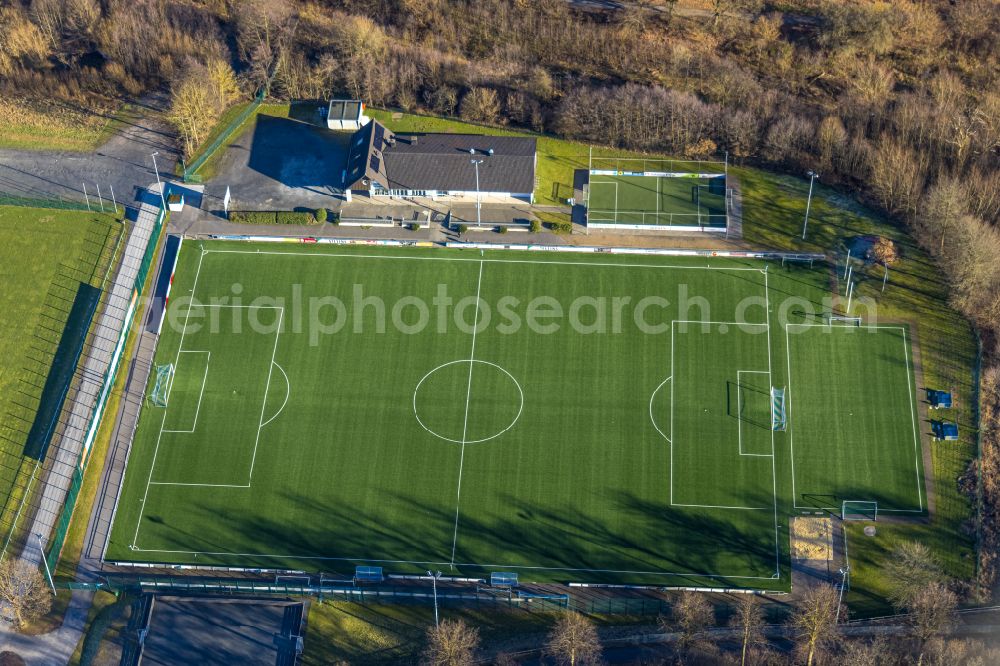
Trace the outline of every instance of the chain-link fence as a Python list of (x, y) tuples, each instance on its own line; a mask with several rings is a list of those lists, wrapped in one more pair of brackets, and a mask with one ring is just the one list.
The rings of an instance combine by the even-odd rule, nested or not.
[(232, 119), (211, 143), (197, 154), (190, 164), (184, 164), (182, 176), (185, 183), (198, 183), (202, 182), (198, 172), (216, 151), (230, 140), (235, 132), (242, 126), (244, 122), (256, 112), (265, 97), (265, 88), (262, 88), (253, 101), (244, 108), (237, 116)]

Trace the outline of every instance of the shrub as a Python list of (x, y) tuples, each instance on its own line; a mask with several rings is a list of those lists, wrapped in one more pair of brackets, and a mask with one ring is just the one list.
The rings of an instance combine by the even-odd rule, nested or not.
[(315, 216), (310, 212), (284, 211), (280, 211), (276, 213), (276, 223), (281, 224), (304, 225), (314, 224), (316, 220)]
[(229, 221), (240, 224), (254, 224), (258, 225), (267, 224), (276, 224), (276, 215), (274, 212), (260, 211), (234, 211), (229, 213)]
[(530, 225), (530, 233), (538, 233), (542, 231), (542, 223), (538, 219), (534, 220), (531, 220)]
[(326, 208), (320, 208), (315, 211), (315, 218), (318, 223), (323, 223), (327, 221), (328, 215)]
[(497, 227), (496, 232), (500, 234), (505, 234), (509, 231), (508, 230), (507, 226), (502, 225)]
[(553, 232), (558, 233), (572, 233), (572, 222), (550, 222), (550, 228)]
[(463, 223), (458, 225), (457, 230), (460, 235), (463, 235), (467, 233), (469, 229), (468, 225)]
[(411, 231), (416, 231), (420, 229), (420, 224), (417, 222), (413, 222), (408, 225), (408, 226)]

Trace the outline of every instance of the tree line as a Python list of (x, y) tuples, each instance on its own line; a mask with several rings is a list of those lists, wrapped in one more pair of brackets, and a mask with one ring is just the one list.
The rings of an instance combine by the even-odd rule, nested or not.
[[(893, 550), (888, 578), (891, 582), (890, 598), (899, 615), (880, 625), (875, 623), (862, 635), (853, 635), (843, 629), (850, 616), (838, 588), (822, 582), (797, 591), (792, 603), (779, 605), (753, 593), (726, 597), (691, 591), (672, 594), (668, 612), (657, 617), (657, 629), (662, 635), (657, 657), (638, 657), (636, 663), (712, 664), (776, 666), (837, 664), (841, 666), (901, 666), (912, 664), (939, 666), (954, 664), (984, 665), (1000, 661), (1000, 650), (980, 642), (949, 636), (958, 623), (958, 594), (928, 549), (919, 543), (903, 542)], [(593, 618), (570, 610), (558, 617), (539, 651), (484, 656), (478, 630), (461, 619), (448, 619), (428, 631), (421, 662), (435, 666), (462, 666), (475, 663), (490, 663), (506, 666), (525, 660), (537, 663), (540, 651), (543, 662), (575, 666), (602, 663), (601, 633)], [(774, 623), (773, 612), (784, 613), (784, 622)]]

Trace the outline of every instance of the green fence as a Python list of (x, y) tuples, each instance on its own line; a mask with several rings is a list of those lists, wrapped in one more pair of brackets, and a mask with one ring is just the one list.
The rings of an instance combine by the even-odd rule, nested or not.
[[(366, 604), (434, 604), (433, 587), (384, 584), (367, 587), (346, 585), (342, 583), (317, 585), (306, 582), (285, 581), (265, 582), (257, 580), (162, 576), (126, 576), (110, 575), (100, 584), (63, 583), (59, 586), (74, 589), (107, 589), (118, 592), (125, 590), (171, 594), (250, 596), (274, 595), (315, 597), (321, 601), (337, 601)], [(574, 595), (514, 589), (508, 592), (470, 585), (462, 588), (437, 588), (437, 601), (440, 606), (527, 609), (538, 611), (570, 609), (587, 614), (606, 614), (644, 616), (655, 616), (671, 612), (669, 600), (650, 596), (620, 596), (601, 594)]]
[(225, 127), (208, 146), (201, 151), (190, 164), (184, 164), (182, 176), (185, 183), (201, 183), (201, 178), (197, 173), (212, 155), (231, 138), (235, 131), (239, 129), (246, 120), (256, 112), (266, 95), (266, 88), (262, 88), (253, 101), (238, 115), (232, 120)]
[[(120, 334), (116, 348), (121, 352), (114, 357), (102, 380), (102, 390), (88, 421), (86, 438), (76, 465), (67, 496), (49, 542), (49, 548), (45, 556), (50, 571), (55, 571), (69, 527), (77, 499), (83, 483), (83, 471), (90, 446), (108, 399), (124, 350), (125, 341), (130, 332), (134, 311), (126, 318)], [(160, 208), (140, 264), (133, 287), (134, 293), (133, 303), (138, 303), (143, 291), (144, 286), (166, 218), (166, 211)]]
[(58, 195), (54, 197), (27, 197), (0, 192), (0, 205), (40, 208), (46, 208), (68, 210), (79, 210), (86, 211), (90, 209), (84, 200), (69, 199)]

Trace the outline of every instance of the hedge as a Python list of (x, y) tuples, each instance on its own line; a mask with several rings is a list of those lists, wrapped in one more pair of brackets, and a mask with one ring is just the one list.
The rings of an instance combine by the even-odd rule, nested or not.
[(229, 213), (229, 220), (234, 223), (259, 225), (276, 224), (307, 225), (311, 225), (317, 222), (316, 218), (312, 212), (274, 211), (234, 211)]

